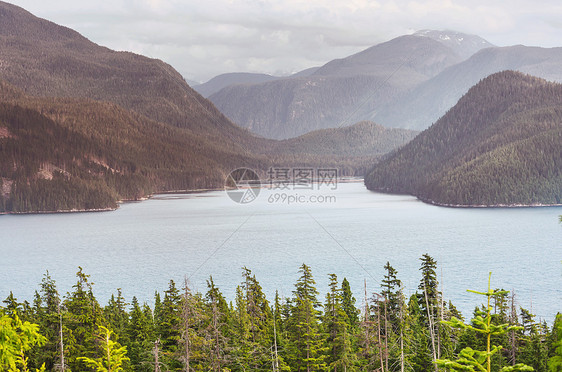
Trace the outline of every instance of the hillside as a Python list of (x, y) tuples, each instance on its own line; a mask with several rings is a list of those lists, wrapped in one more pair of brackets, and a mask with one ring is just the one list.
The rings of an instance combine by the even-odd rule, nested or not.
[(372, 122), (360, 122), (351, 126), (340, 128), (335, 128), (316, 130), (295, 138), (273, 142), (270, 150), (266, 153), (271, 160), (282, 155), (287, 163), (296, 164), (302, 163), (317, 166), (337, 167), (341, 175), (348, 175), (363, 176), (371, 168), (373, 163), (379, 161), (382, 156), (403, 146), (414, 138), (419, 132), (410, 130), (387, 128)]
[[(464, 44), (456, 45), (454, 50), (443, 40), (436, 40), (433, 33), (432, 37), (421, 35), (406, 35), (374, 46), (354, 55), (329, 62), (307, 77), (296, 76), (292, 78), (250, 85), (229, 86), (208, 97), (222, 112), (237, 124), (267, 138), (284, 139), (298, 136), (313, 130), (345, 126), (364, 120), (371, 112), (375, 112), (392, 103), (397, 97), (438, 74), (446, 68), (464, 60), (455, 50), (460, 50)], [(475, 45), (471, 42), (466, 46), (473, 51)], [(489, 45), (483, 42), (482, 47)], [(466, 40), (472, 40), (467, 36)]]
[(380, 156), (390, 152), (412, 140), (419, 132), (402, 129), (387, 128), (372, 122), (360, 122), (348, 127), (326, 129), (314, 131), (298, 137), (275, 142), (273, 149), (274, 152), (286, 152), (296, 154), (301, 154), (310, 153), (320, 155), (357, 156)]
[(411, 194), (431, 203), (465, 206), (476, 205), (511, 205), (562, 204), (562, 85), (550, 82), (516, 72), (508, 71), (492, 75), (475, 86), (443, 117), (408, 144), (374, 167), (364, 180), (370, 190)]
[(29, 95), (47, 97), (64, 97), (83, 98), (111, 102), (155, 120), (179, 127), (192, 129), (219, 142), (227, 138), (242, 145), (239, 150), (250, 145), (255, 140), (248, 132), (234, 125), (209, 102), (191, 88), (177, 71), (164, 62), (128, 52), (117, 52), (93, 43), (75, 31), (34, 16), (22, 8), (0, 1), (0, 78), (16, 86)]
[(422, 130), (428, 127), (442, 116), (474, 85), (484, 78), (494, 73), (506, 70), (514, 70), (526, 73), (552, 81), (562, 82), (562, 48), (548, 48), (520, 46), (486, 48), (480, 51), (467, 60), (446, 69), (438, 75), (419, 85), (412, 90), (398, 97), (391, 104), (365, 117), (390, 127), (408, 128), (418, 130)]
[(369, 165), (378, 160), (382, 154), (404, 144), (413, 134), (398, 136), (386, 134), (402, 132), (378, 130), (375, 134), (369, 126), (359, 126), (353, 130), (353, 139), (337, 130), (330, 132), (331, 140), (313, 135), (290, 143), (282, 143), (256, 136), (232, 123), (207, 100), (191, 89), (178, 73), (165, 63), (129, 53), (115, 52), (90, 42), (74, 31), (35, 17), (23, 9), (4, 3), (0, 3), (0, 148), (0, 212), (35, 212), (115, 208), (118, 200), (143, 198), (155, 192), (222, 187), (227, 174), (238, 167), (251, 167), (264, 176), (270, 167), (330, 167), (339, 169), (341, 175), (363, 175)]
[(58, 98), (30, 97), (6, 83), (0, 82), (0, 169), (1, 191), (0, 212), (18, 212), (97, 209), (114, 208), (118, 199), (139, 199), (158, 191), (221, 187), (228, 172), (240, 166), (246, 166), (258, 169), (265, 168), (268, 164), (263, 156), (246, 156), (224, 143), (211, 142), (206, 137), (189, 130), (154, 121), (112, 103), (101, 102), (79, 98)]
[(368, 167), (385, 153), (405, 144), (417, 132), (383, 128), (370, 123), (362, 123), (352, 127), (322, 131), (286, 141), (261, 140), (265, 144), (250, 155), (241, 154), (236, 147), (223, 142), (209, 141), (205, 134), (155, 121), (111, 103), (78, 98), (31, 97), (6, 82), (0, 82), (0, 212), (35, 212), (104, 209), (116, 208), (118, 200), (144, 198), (155, 192), (209, 188), (222, 188), (227, 174), (232, 170), (242, 166), (256, 169), (264, 178), (269, 167), (323, 167), (338, 168), (341, 175), (363, 175)]

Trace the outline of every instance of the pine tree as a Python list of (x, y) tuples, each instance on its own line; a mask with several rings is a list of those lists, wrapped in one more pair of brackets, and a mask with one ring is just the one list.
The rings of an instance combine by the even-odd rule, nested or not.
[(386, 309), (388, 321), (391, 323), (392, 327), (397, 328), (398, 324), (397, 320), (399, 316), (400, 298), (400, 290), (402, 283), (397, 277), (397, 272), (388, 261), (384, 267), (385, 271), (385, 274), (381, 284), (381, 294), (384, 298), (386, 303)]
[(40, 294), (37, 294), (34, 310), (34, 321), (39, 325), (42, 332), (47, 340), (44, 346), (33, 354), (33, 360), (35, 360), (35, 366), (45, 364), (46, 370), (52, 370), (55, 366), (60, 370), (64, 370), (65, 366), (64, 353), (64, 332), (66, 328), (63, 321), (63, 311), (61, 308), (61, 300), (54, 281), (47, 271), (44, 275), (40, 287)]
[(329, 286), (330, 290), (326, 295), (326, 301), (324, 307), (323, 328), (328, 337), (326, 341), (329, 356), (325, 359), (331, 371), (354, 371), (355, 357), (352, 351), (352, 340), (349, 328), (349, 320), (347, 315), (343, 308), (342, 301), (343, 303), (342, 289), (338, 287), (338, 282), (336, 274), (329, 274), (330, 282)]
[(418, 302), (420, 308), (423, 321), (429, 332), (430, 349), (432, 353), (432, 361), (440, 357), (439, 330), (439, 326), (438, 319), (440, 294), (438, 290), (438, 283), (436, 273), (437, 262), (431, 256), (424, 254), (421, 259), (422, 263), (420, 270), (422, 273), (422, 278), (418, 287), (420, 291)]
[(65, 334), (66, 339), (65, 344), (68, 356), (67, 362), (71, 370), (80, 370), (80, 365), (75, 358), (80, 357), (84, 357), (95, 358), (96, 354), (95, 346), (96, 334), (98, 326), (106, 324), (101, 307), (95, 298), (93, 291), (93, 283), (89, 279), (89, 275), (85, 274), (80, 266), (77, 275), (77, 283), (73, 286), (74, 290), (66, 296), (63, 305), (66, 310), (67, 320), (67, 331)]
[[(552, 355), (548, 362), (548, 367), (550, 372), (562, 372), (562, 314), (558, 313), (555, 319), (552, 330), (552, 338), (553, 340), (551, 348), (552, 350)], [(562, 216), (561, 221), (562, 223)]]
[[(472, 321), (472, 325), (467, 325), (457, 318), (453, 318), (449, 321), (442, 322), (454, 328), (471, 330), (483, 334), (486, 339), (486, 350), (480, 351), (467, 347), (460, 351), (457, 360), (439, 359), (435, 361), (436, 365), (456, 371), (484, 371), (491, 372), (492, 368), (492, 357), (502, 349), (503, 346), (493, 345), (491, 341), (493, 336), (501, 335), (519, 327), (506, 324), (496, 325), (492, 323), (492, 312), (491, 301), (496, 296), (506, 294), (508, 291), (502, 291), (492, 290), (490, 285), (491, 277), (491, 273), (489, 273), (488, 288), (487, 292), (467, 291), (487, 297), (487, 303), (484, 311), (480, 312)], [(533, 371), (533, 368), (521, 363), (513, 366), (507, 366), (501, 369), (501, 371)]]
[(352, 330), (356, 329), (359, 324), (359, 311), (356, 306), (356, 300), (351, 290), (349, 282), (345, 277), (342, 282), (342, 307), (347, 316), (347, 320), (348, 324)]
[[(127, 347), (131, 368), (135, 371), (140, 371), (145, 372), (151, 371), (152, 355), (151, 350), (155, 339), (154, 332), (154, 328), (152, 320), (152, 313), (148, 307), (148, 313), (140, 306), (136, 297), (133, 297), (131, 304), (132, 308), (129, 314), (130, 320), (128, 323), (126, 331), (128, 342)], [(145, 304), (146, 308), (149, 306)]]
[(161, 346), (161, 350), (163, 357), (163, 362), (167, 365), (169, 369), (181, 369), (182, 365), (178, 352), (178, 345), (180, 340), (181, 324), (180, 316), (181, 310), (181, 297), (174, 281), (170, 280), (168, 289), (164, 293), (164, 298), (162, 302), (159, 317), (156, 326), (157, 331), (160, 337)]
[(424, 317), (419, 302), (420, 296), (416, 293), (411, 296), (408, 303), (408, 311), (411, 336), (411, 346), (412, 354), (411, 362), (413, 370), (417, 372), (425, 372), (433, 369), (432, 360), (432, 352), (429, 345), (429, 331), (424, 322)]
[(114, 332), (105, 327), (100, 325), (99, 328), (98, 339), (100, 340), (101, 354), (102, 356), (98, 358), (80, 357), (76, 358), (90, 368), (94, 368), (96, 372), (118, 372), (123, 371), (123, 365), (130, 359), (126, 356), (127, 352), (126, 347), (121, 345), (112, 339)]
[(291, 318), (289, 334), (292, 345), (291, 366), (295, 371), (319, 371), (326, 368), (325, 357), (326, 348), (324, 345), (324, 338), (320, 326), (320, 320), (321, 312), (318, 308), (322, 307), (317, 298), (318, 294), (310, 268), (304, 264), (299, 268), (300, 277), (297, 281), (293, 294)]
[(206, 331), (209, 341), (208, 353), (210, 358), (210, 369), (220, 372), (225, 364), (227, 364), (228, 345), (228, 341), (229, 326), (231, 322), (230, 317), (230, 311), (227, 303), (224, 297), (214, 282), (211, 276), (207, 282), (208, 290), (206, 294), (206, 311), (209, 315), (209, 319)]
[(125, 331), (127, 329), (129, 320), (129, 316), (125, 308), (129, 305), (125, 300), (122, 294), (121, 288), (117, 288), (117, 297), (112, 294), (108, 304), (104, 309), (104, 315), (109, 325), (114, 332), (119, 335), (119, 339), (120, 343), (124, 344), (128, 343), (127, 335)]

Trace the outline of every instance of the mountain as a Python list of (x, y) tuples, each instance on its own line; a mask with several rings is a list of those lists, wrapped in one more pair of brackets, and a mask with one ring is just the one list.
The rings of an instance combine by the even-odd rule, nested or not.
[(204, 188), (222, 188), (227, 174), (232, 170), (242, 166), (256, 169), (264, 178), (269, 167), (320, 167), (337, 168), (342, 176), (364, 174), (369, 165), (380, 159), (381, 155), (403, 145), (415, 136), (416, 132), (398, 129), (387, 129), (371, 123), (361, 123), (351, 127), (321, 131), (287, 141), (263, 140), (262, 153), (242, 154), (228, 143), (212, 141), (195, 132), (155, 121), (111, 103), (79, 98), (31, 97), (8, 83), (0, 81), (0, 212), (33, 212), (106, 209), (116, 208), (118, 200), (134, 200), (144, 198), (155, 192)]
[(32, 96), (85, 98), (114, 103), (154, 120), (204, 133), (220, 142), (226, 137), (236, 141), (241, 151), (253, 141), (252, 136), (246, 131), (233, 124), (209, 102), (191, 88), (179, 73), (166, 63), (128, 52), (117, 52), (93, 43), (75, 31), (36, 17), (23, 9), (0, 1), (0, 78), (18, 87)]
[(276, 141), (272, 152), (286, 152), (294, 154), (302, 154), (364, 156), (381, 156), (394, 150), (402, 146), (413, 139), (419, 132), (410, 130), (393, 128), (387, 128), (381, 125), (367, 121), (363, 121), (350, 126), (341, 128), (332, 128), (313, 131), (298, 137), (280, 141)]
[(447, 114), (409, 143), (375, 166), (365, 179), (366, 186), (371, 190), (412, 194), (425, 201), (443, 205), (465, 206), (480, 205), (490, 206), (503, 205), (562, 204), (562, 85), (512, 71), (506, 71), (491, 75), (469, 90)]
[[(351, 124), (362, 120), (372, 112), (377, 111), (392, 103), (395, 98), (433, 77), (448, 67), (460, 62), (464, 59), (456, 52), (465, 44), (471, 51), (475, 48), (469, 36), (453, 48), (448, 46), (448, 41), (422, 35), (406, 35), (372, 47), (347, 58), (331, 61), (316, 70), (313, 74), (304, 77), (300, 76), (257, 84), (228, 86), (208, 98), (227, 116), (236, 123), (264, 137), (282, 139), (294, 137), (318, 129), (338, 127)], [(482, 47), (489, 45), (482, 43)]]
[(152, 120), (112, 103), (79, 98), (30, 97), (4, 81), (0, 83), (0, 212), (16, 212), (102, 209), (115, 207), (117, 200), (142, 198), (158, 191), (222, 187), (225, 178), (229, 171), (243, 165), (259, 169), (270, 164), (262, 157), (241, 154), (237, 148), (225, 142), (210, 141), (203, 135)]
[[(208, 188), (222, 188), (228, 172), (240, 167), (249, 167), (264, 175), (270, 167), (327, 167), (340, 169), (340, 175), (363, 175), (367, 166), (380, 158), (381, 154), (402, 145), (414, 136), (414, 132), (394, 130), (375, 130), (369, 125), (358, 125), (350, 132), (345, 128), (322, 135), (318, 133), (291, 143), (282, 143), (256, 136), (232, 123), (208, 101), (190, 87), (172, 67), (160, 61), (125, 52), (116, 52), (92, 43), (74, 31), (39, 18), (16, 6), (0, 2), (0, 212), (34, 212), (101, 209), (114, 208), (119, 200), (144, 198), (155, 192)], [(325, 153), (328, 145), (333, 151)]]
[(306, 69), (295, 73), (289, 76), (292, 77), (306, 77), (314, 74), (320, 67), (311, 67)]
[(474, 85), (491, 74), (505, 70), (515, 70), (553, 81), (562, 82), (562, 48), (548, 48), (519, 46), (489, 48), (481, 50), (465, 61), (446, 69), (438, 75), (419, 85), (407, 93), (403, 94), (390, 104), (378, 111), (372, 113), (366, 117), (390, 127), (396, 127), (422, 130), (428, 127), (443, 115)]
[(414, 35), (427, 37), (440, 42), (450, 48), (456, 53), (464, 59), (467, 59), (479, 51), (486, 48), (493, 47), (495, 46), (477, 35), (470, 35), (450, 30), (439, 31), (437, 30), (421, 30), (414, 33)]
[(255, 84), (280, 79), (277, 77), (265, 74), (249, 73), (225, 73), (227, 74), (222, 74), (215, 77), (205, 83), (195, 86), (194, 89), (206, 98), (213, 94), (228, 86), (243, 84)]
[(387, 128), (373, 122), (363, 121), (347, 127), (316, 130), (297, 137), (273, 142), (272, 147), (266, 153), (270, 158), (282, 153), (288, 159), (294, 157), (293, 163), (304, 162), (318, 166), (329, 166), (339, 168), (341, 174), (365, 175), (374, 162), (378, 162), (384, 155), (401, 147), (412, 140), (419, 132), (405, 129)]

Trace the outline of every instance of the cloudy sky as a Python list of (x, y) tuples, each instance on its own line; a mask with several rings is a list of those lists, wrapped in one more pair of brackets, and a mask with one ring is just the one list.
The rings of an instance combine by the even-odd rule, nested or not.
[(68, 0), (10, 0), (38, 16), (75, 29), (96, 43), (118, 50), (126, 50), (161, 59), (171, 64), (187, 79), (203, 82), (218, 74), (239, 71), (286, 75), (311, 67), (321, 65), (334, 58), (341, 58), (397, 36), (423, 29), (450, 29), (478, 35), (499, 46), (519, 44), (549, 47), (562, 46), (562, 4), (559, 0), (545, 1), (500, 0), (274, 0)]

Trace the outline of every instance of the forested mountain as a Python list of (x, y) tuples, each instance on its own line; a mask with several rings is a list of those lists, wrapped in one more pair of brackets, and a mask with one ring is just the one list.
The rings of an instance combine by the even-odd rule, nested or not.
[(346, 278), (341, 279), (335, 274), (328, 274), (329, 291), (319, 294), (311, 267), (302, 264), (290, 297), (267, 298), (258, 280), (251, 270), (244, 266), (234, 301), (226, 298), (210, 276), (205, 293), (195, 293), (185, 284), (178, 286), (172, 279), (165, 291), (155, 293), (153, 305), (124, 298), (120, 288), (104, 307), (96, 298), (92, 279), (80, 267), (72, 291), (63, 296), (58, 291), (55, 280), (46, 272), (32, 304), (20, 301), (11, 292), (0, 307), (0, 324), (2, 328), (0, 370), (34, 370), (59, 371), (64, 364), (66, 370), (79, 371), (258, 371), (398, 371), (426, 372), (455, 363), (458, 370), (556, 372), (562, 364), (562, 314), (558, 314), (552, 326), (535, 318), (531, 311), (518, 306), (510, 292), (488, 287), (488, 296), (473, 296), (475, 308), (472, 321), (465, 320), (452, 302), (445, 299), (439, 285), (436, 260), (426, 254), (420, 258), (421, 279), (414, 293), (407, 297), (398, 273), (388, 261), (384, 267), (384, 276), (374, 292), (367, 294), (367, 289), (352, 289)]
[[(348, 127), (316, 130), (294, 138), (272, 142), (272, 146), (264, 152), (269, 158), (274, 160), (280, 157), (284, 158), (286, 163), (297, 165), (329, 166), (338, 168), (341, 175), (351, 175), (362, 176), (366, 174), (374, 162), (378, 162), (383, 155), (401, 147), (413, 139), (419, 132), (410, 130), (387, 128), (372, 122), (360, 122)], [(276, 163), (283, 163), (279, 159)]]
[[(343, 175), (361, 175), (383, 152), (404, 144), (412, 136), (392, 137), (380, 131), (381, 140), (377, 141), (366, 126), (356, 128), (367, 132), (355, 137), (368, 139), (363, 148), (355, 141), (337, 144), (333, 141), (328, 144), (336, 149), (327, 154), (314, 136), (289, 146), (256, 136), (230, 122), (212, 104), (190, 88), (177, 72), (163, 62), (130, 53), (116, 52), (92, 43), (74, 31), (35, 17), (22, 9), (6, 3), (0, 3), (0, 176), (0, 212), (29, 212), (115, 208), (117, 200), (142, 198), (158, 191), (165, 191), (222, 187), (227, 174), (238, 167), (251, 167), (263, 175), (269, 167), (338, 167)], [(358, 145), (367, 152), (362, 154), (350, 149)], [(330, 135), (343, 141), (348, 140), (334, 131)]]
[(526, 73), (552, 81), (562, 82), (562, 48), (549, 48), (519, 46), (488, 48), (480, 51), (467, 60), (446, 69), (438, 75), (419, 85), (412, 90), (398, 97), (390, 104), (365, 117), (387, 126), (422, 130), (428, 127), (442, 116), (474, 85), (484, 78), (494, 73), (506, 70), (514, 70)]
[(402, 129), (388, 128), (372, 122), (365, 121), (360, 122), (348, 127), (317, 130), (298, 137), (275, 142), (274, 153), (282, 153), (305, 154), (307, 153), (321, 155), (370, 156), (375, 155), (380, 156), (392, 151), (410, 141), (420, 132)]
[(229, 171), (243, 165), (258, 169), (266, 167), (265, 157), (245, 155), (235, 143), (211, 141), (203, 134), (151, 120), (141, 115), (124, 109), (116, 104), (79, 98), (42, 98), (29, 97), (8, 84), (0, 82), (0, 176), (3, 192), (0, 201), (0, 211), (16, 212), (97, 209), (115, 207), (116, 200), (143, 198), (155, 191), (221, 187)]
[(408, 144), (374, 167), (365, 179), (368, 189), (411, 194), (429, 202), (450, 205), (507, 205), (562, 204), (562, 85), (512, 71), (505, 71), (488, 77), (475, 86), (443, 117)]
[[(420, 34), (403, 36), (375, 46), (346, 58), (332, 61), (321, 67), (308, 77), (297, 76), (292, 78), (258, 84), (233, 86), (227, 87), (209, 97), (221, 111), (236, 123), (268, 138), (287, 139), (318, 129), (346, 126), (362, 120), (372, 112), (380, 110), (385, 106), (393, 102), (396, 97), (433, 77), (446, 68), (464, 60), (457, 52), (467, 44), (467, 50), (474, 50), (474, 40), (479, 38), (466, 35), (465, 41), (459, 34), (452, 35), (460, 43), (454, 49), (448, 45), (451, 37), (442, 32), (441, 39), (434, 33), (427, 36)], [(481, 47), (489, 46), (488, 42), (482, 41)]]
[(387, 129), (366, 123), (352, 127), (321, 132), (284, 142), (256, 138), (252, 148), (245, 149), (235, 142), (210, 140), (206, 134), (157, 122), (112, 103), (76, 98), (30, 97), (9, 84), (0, 81), (0, 196), (0, 212), (56, 211), (115, 208), (117, 200), (142, 198), (159, 191), (181, 190), (223, 187), (226, 176), (231, 170), (244, 166), (252, 168), (264, 175), (269, 167), (337, 167), (342, 175), (363, 175), (368, 167), (383, 154), (408, 142), (417, 132)]
[(32, 96), (85, 98), (111, 102), (155, 120), (179, 127), (192, 129), (219, 142), (229, 139), (247, 147), (253, 140), (249, 133), (234, 125), (226, 118), (208, 101), (192, 89), (178, 72), (164, 62), (128, 52), (117, 52), (93, 43), (73, 30), (36, 17), (23, 9), (0, 1), (0, 78), (12, 84)]

